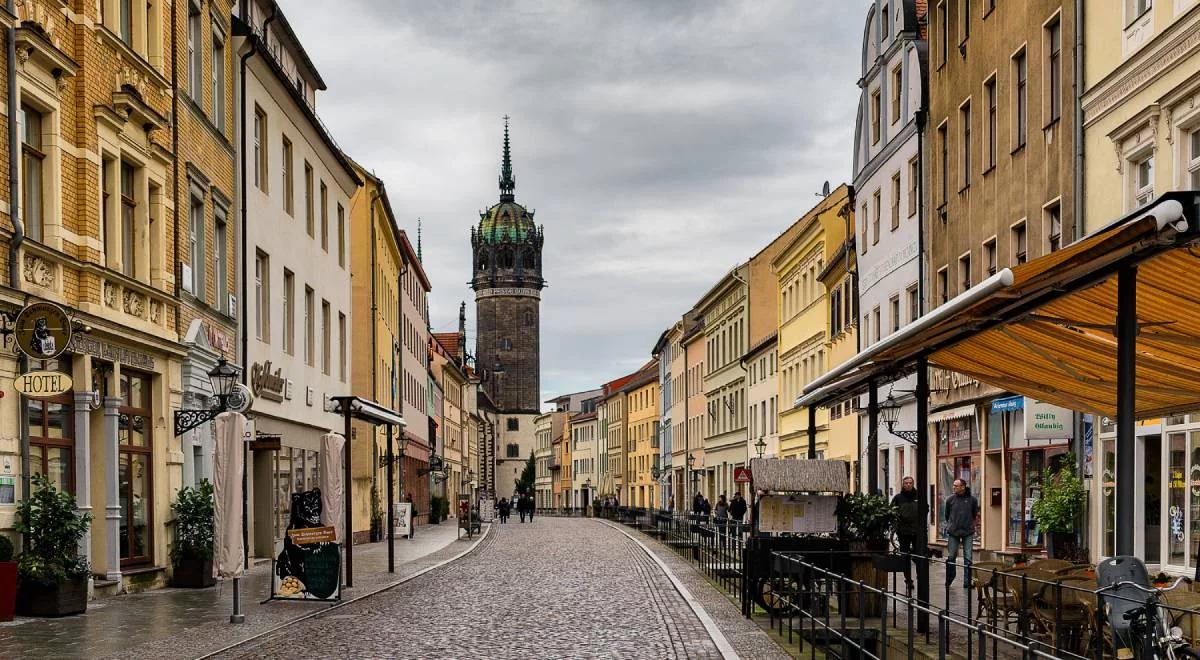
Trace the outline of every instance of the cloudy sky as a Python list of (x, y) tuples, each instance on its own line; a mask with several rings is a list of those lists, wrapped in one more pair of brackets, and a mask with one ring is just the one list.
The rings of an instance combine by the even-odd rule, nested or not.
[[(497, 202), (503, 114), (511, 115), (516, 196), (546, 228), (544, 274), (549, 284), (542, 301), (542, 397), (590, 388), (631, 371), (647, 360), (656, 338), (730, 268), (751, 256), (815, 203), (823, 182), (849, 180), (861, 34), (868, 1), (830, 2), (783, 0), (712, 2), (395, 2), (391, 0), (340, 0), (334, 14), (325, 2), (284, 2), (290, 20), (329, 87), (318, 99), (318, 110), (346, 152), (386, 181), (396, 215), (411, 236), (422, 217), (424, 262), (433, 284), (431, 315), (435, 331), (455, 328), (459, 300), (471, 301), (469, 231), (481, 210)], [(473, 304), (468, 304), (468, 329), (473, 341)]]

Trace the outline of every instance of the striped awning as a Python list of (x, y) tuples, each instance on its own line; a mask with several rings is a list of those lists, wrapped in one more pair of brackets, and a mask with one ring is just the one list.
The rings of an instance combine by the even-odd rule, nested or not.
[(812, 383), (796, 405), (818, 404), (863, 388), (870, 380), (885, 381), (911, 371), (917, 359), (925, 357), (930, 365), (964, 374), (988, 384), (1074, 410), (1116, 415), (1117, 350), (1116, 331), (1118, 269), (1137, 266), (1137, 316), (1136, 417), (1144, 418), (1200, 409), (1200, 250), (1197, 246), (1200, 197), (1196, 192), (1169, 193), (1152, 204), (1063, 249), (997, 274), (976, 288), (987, 286), (987, 291), (967, 292), (952, 301), (953, 309), (932, 319), (924, 318), (858, 355), (851, 366)]

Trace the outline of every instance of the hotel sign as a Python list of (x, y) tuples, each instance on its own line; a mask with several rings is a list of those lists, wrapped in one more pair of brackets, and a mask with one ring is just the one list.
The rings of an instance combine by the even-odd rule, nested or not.
[(278, 402), (283, 402), (286, 384), (286, 380), (282, 375), (282, 369), (278, 368), (272, 371), (272, 364), (269, 360), (263, 363), (252, 363), (250, 379), (254, 396)]
[(154, 358), (147, 353), (116, 345), (82, 334), (75, 334), (71, 342), (70, 351), (76, 354), (85, 354), (101, 358), (107, 361), (116, 362), (126, 365), (148, 370), (154, 370)]
[(67, 393), (72, 388), (72, 380), (69, 375), (54, 371), (31, 371), (17, 377), (14, 382), (14, 386), (17, 392), (31, 398), (45, 398), (57, 396)]

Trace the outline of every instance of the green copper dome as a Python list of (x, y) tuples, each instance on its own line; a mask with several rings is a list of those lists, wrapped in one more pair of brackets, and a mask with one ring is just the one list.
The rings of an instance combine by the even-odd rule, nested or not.
[(479, 236), (486, 242), (495, 243), (505, 241), (523, 241), (536, 232), (536, 227), (533, 220), (533, 215), (521, 205), (511, 201), (503, 201), (493, 206), (482, 214), (479, 229)]

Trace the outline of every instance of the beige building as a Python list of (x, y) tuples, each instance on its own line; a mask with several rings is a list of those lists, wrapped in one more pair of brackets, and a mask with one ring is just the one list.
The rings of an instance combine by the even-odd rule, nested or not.
[(741, 361), (748, 348), (748, 264), (742, 264), (732, 270), (718, 281), (697, 303), (696, 310), (705, 320), (704, 329), (707, 361), (702, 386), (706, 399), (703, 443), (704, 463), (701, 473), (701, 488), (708, 499), (715, 504), (720, 494), (731, 495), (734, 490), (733, 473), (735, 468), (745, 464), (748, 457), (747, 426), (747, 372)]
[(704, 376), (707, 366), (707, 344), (704, 331), (704, 318), (693, 311), (683, 317), (684, 325), (680, 343), (682, 348), (685, 373), (683, 384), (684, 417), (685, 423), (682, 436), (684, 455), (681, 467), (676, 467), (676, 475), (682, 487), (681, 492), (687, 494), (676, 502), (677, 507), (684, 507), (700, 490), (700, 482), (706, 459), (704, 439), (706, 429), (707, 401), (704, 385)]
[(631, 506), (650, 508), (658, 507), (660, 486), (654, 476), (655, 468), (661, 469), (659, 454), (660, 436), (658, 361), (654, 360), (643, 367), (625, 387), (627, 406), (627, 416), (625, 427), (626, 470), (627, 496), (624, 500)]
[(444, 333), (434, 333), (431, 337), (431, 374), (442, 392), (442, 406), (439, 423), (439, 433), (441, 440), (440, 450), (446, 475), (444, 482), (444, 494), (450, 504), (450, 515), (457, 515), (457, 506), (463, 483), (466, 447), (464, 399), (468, 384), (465, 372), (465, 355), (462, 351), (462, 346), (465, 341), (465, 308), (460, 313), (460, 324), (458, 332)]

